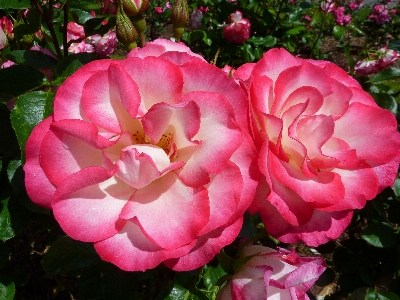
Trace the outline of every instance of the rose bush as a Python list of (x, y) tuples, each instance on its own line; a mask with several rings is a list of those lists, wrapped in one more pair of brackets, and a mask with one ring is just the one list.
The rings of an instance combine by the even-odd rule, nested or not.
[(151, 269), (162, 263), (174, 270), (189, 270), (197, 268), (210, 261), (217, 252), (236, 238), (241, 228), (243, 214), (252, 201), (257, 183), (256, 151), (248, 131), (247, 117), (248, 103), (244, 91), (216, 67), (205, 62), (181, 44), (158, 40), (139, 50), (132, 52), (126, 60), (98, 60), (85, 65), (65, 81), (56, 93), (53, 115), (41, 122), (33, 131), (26, 145), (25, 181), (28, 193), (34, 202), (50, 209), (66, 234), (77, 240), (93, 243), (101, 258), (114, 264), (124, 270), (133, 271)]
[(377, 106), (373, 98), (362, 90), (361, 86), (343, 70), (330, 62), (301, 59), (293, 56), (283, 49), (273, 49), (264, 54), (263, 58), (256, 64), (245, 65), (234, 72), (233, 77), (238, 77), (245, 81), (251, 106), (251, 124), (253, 137), (260, 154), (259, 167), (266, 180), (261, 182), (254, 201), (249, 210), (252, 213), (259, 212), (268, 232), (279, 240), (289, 243), (296, 243), (302, 240), (309, 245), (316, 246), (338, 237), (350, 222), (353, 210), (362, 208), (368, 200), (373, 199), (380, 191), (394, 183), (400, 161), (400, 136), (397, 130), (396, 120), (392, 113)]
[(243, 253), (243, 257), (249, 257), (254, 256), (234, 274), (230, 281), (221, 289), (217, 297), (218, 300), (248, 300), (271, 299), (283, 299), (288, 300), (309, 299), (306, 292), (326, 269), (324, 259), (316, 257), (301, 257), (293, 250), (289, 251), (284, 249), (275, 250), (267, 247), (257, 245), (253, 245), (244, 248)]

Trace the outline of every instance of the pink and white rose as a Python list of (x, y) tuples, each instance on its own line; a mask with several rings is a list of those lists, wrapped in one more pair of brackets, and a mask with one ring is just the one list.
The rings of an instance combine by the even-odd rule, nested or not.
[[(258, 179), (258, 170), (254, 163), (256, 151), (248, 131), (247, 119), (248, 103), (244, 91), (222, 71), (187, 52), (170, 50), (168, 41), (157, 41), (132, 54), (126, 60), (98, 60), (85, 65), (61, 85), (56, 94), (53, 115), (41, 122), (33, 131), (26, 145), (25, 181), (28, 193), (34, 202), (50, 209), (66, 234), (77, 240), (93, 243), (101, 258), (114, 264), (124, 270), (133, 271), (151, 269), (162, 263), (174, 270), (191, 270), (206, 264), (225, 246), (236, 238), (241, 228), (243, 215), (253, 199)], [(182, 50), (184, 45), (170, 46)]]
[(267, 247), (257, 245), (253, 245), (245, 248), (243, 252), (243, 257), (253, 257), (233, 275), (232, 279), (220, 290), (217, 296), (217, 300), (250, 300), (271, 299), (294, 300), (310, 300), (306, 292), (326, 269), (324, 259), (316, 257), (301, 257), (293, 250), (289, 251), (281, 248), (278, 251)]
[(229, 42), (237, 44), (243, 44), (250, 36), (250, 21), (247, 19), (242, 17), (242, 13), (239, 11), (237, 11), (231, 14), (230, 15), (230, 19), (231, 23), (226, 27), (224, 28), (224, 32), (223, 32), (225, 39)]
[(268, 232), (277, 239), (289, 243), (295, 243), (302, 241), (311, 246), (316, 246), (338, 237), (351, 221), (353, 210), (363, 208), (366, 202), (374, 198), (380, 191), (394, 183), (400, 160), (400, 135), (397, 130), (397, 122), (392, 113), (379, 107), (370, 95), (363, 90), (359, 84), (342, 69), (331, 62), (308, 60), (295, 57), (283, 49), (272, 49), (266, 53), (258, 63), (250, 66), (252, 71), (241, 72), (241, 67), (235, 72), (235, 76), (241, 75), (247, 85), (251, 108), (250, 113), (253, 138), (260, 153), (258, 165), (265, 177), (259, 186), (255, 200), (249, 210), (252, 213), (259, 212)]

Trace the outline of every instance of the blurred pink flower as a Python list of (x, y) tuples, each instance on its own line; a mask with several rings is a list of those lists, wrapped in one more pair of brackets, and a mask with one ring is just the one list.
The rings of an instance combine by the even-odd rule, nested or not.
[(379, 69), (377, 65), (377, 60), (371, 59), (366, 59), (357, 61), (354, 67), (355, 74), (359, 76), (363, 75), (366, 76), (372, 74), (378, 73), (379, 71)]
[(95, 52), (95, 49), (93, 45), (91, 44), (86, 43), (86, 41), (84, 40), (79, 43), (72, 43), (68, 49), (69, 52), (74, 53), (85, 53), (83, 52), (91, 53)]
[(117, 13), (117, 9), (116, 4), (114, 1), (115, 0), (103, 0), (103, 5), (100, 11), (102, 15), (103, 14), (115, 14)]
[(333, 9), (333, 14), (336, 20), (336, 24), (341, 25), (349, 24), (351, 21), (351, 15), (345, 15), (344, 12), (345, 8), (342, 6), (340, 7), (339, 7), (334, 10)]
[(13, 38), (13, 24), (6, 16), (2, 16), (4, 17), (0, 18), (0, 28), (9, 38)]
[(375, 20), (376, 23), (378, 24), (382, 24), (387, 22), (390, 21), (390, 17), (388, 14), (389, 12), (386, 5), (385, 5), (377, 4), (379, 5), (375, 5), (372, 11), (372, 14), (367, 18)]
[(68, 42), (72, 40), (77, 40), (85, 37), (84, 27), (74, 22), (69, 22), (67, 26), (67, 40)]
[(394, 63), (400, 56), (400, 55), (397, 51), (390, 49), (387, 48), (387, 46), (380, 48), (377, 53), (378, 57), (380, 57), (379, 62), (378, 60), (378, 65), (380, 69), (381, 70), (385, 69), (389, 67), (394, 64)]
[(163, 9), (160, 7), (155, 7), (155, 12), (158, 14), (162, 14), (163, 13)]
[(7, 60), (3, 62), (1, 66), (1, 69), (5, 69), (14, 65), (16, 64), (14, 62), (10, 60)]
[(4, 32), (2, 32), (4, 31), (0, 29), (0, 49), (6, 48), (5, 47), (7, 43), (7, 38)]
[(324, 259), (317, 257), (301, 257), (293, 250), (289, 251), (281, 248), (277, 250), (258, 245), (254, 245), (244, 248), (242, 258), (254, 256), (234, 274), (232, 278), (219, 292), (217, 296), (217, 300), (248, 300), (271, 299), (293, 300), (308, 299), (306, 292), (314, 283), (326, 269)]
[(328, 13), (333, 11), (335, 8), (335, 3), (331, 1), (333, 0), (328, 0), (326, 1), (322, 1), (320, 5), (322, 10)]
[(95, 46), (95, 52), (99, 55), (104, 56), (108, 56), (113, 53), (118, 43), (118, 41), (115, 32), (109, 30), (104, 36), (100, 36), (99, 34), (94, 35), (88, 38), (88, 41)]
[(190, 25), (192, 30), (199, 29), (201, 26), (201, 22), (203, 18), (203, 12), (199, 9), (197, 9), (193, 11), (190, 18)]
[(245, 18), (242, 18), (242, 13), (239, 11), (237, 11), (231, 14), (230, 13), (230, 18), (231, 24), (230, 24), (226, 27), (225, 28), (223, 33), (225, 38), (228, 42), (231, 42), (237, 44), (243, 44), (250, 36), (250, 27), (251, 25), (249, 20)]

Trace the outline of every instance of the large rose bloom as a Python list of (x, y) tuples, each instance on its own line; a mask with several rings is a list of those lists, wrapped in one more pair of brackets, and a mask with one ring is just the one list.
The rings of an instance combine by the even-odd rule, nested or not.
[(267, 247), (257, 245), (253, 245), (244, 248), (243, 257), (253, 257), (234, 274), (232, 278), (219, 292), (217, 296), (217, 300), (259, 300), (263, 299), (276, 300), (310, 300), (306, 292), (326, 269), (324, 259), (317, 257), (301, 257), (293, 250), (289, 251), (284, 249), (275, 250)]
[(220, 70), (178, 46), (178, 51), (168, 51), (169, 42), (162, 41), (145, 47), (143, 58), (137, 50), (125, 60), (101, 60), (87, 64), (66, 80), (57, 92), (54, 104), (54, 114), (40, 123), (31, 134), (26, 147), (26, 185), (28, 193), (35, 203), (53, 209), (54, 215), (64, 231), (74, 239), (92, 243), (102, 259), (113, 263), (124, 270), (134, 271), (152, 268), (162, 263), (175, 270), (190, 270), (208, 263), (220, 249), (234, 240), (241, 229), (242, 215), (253, 199), (257, 182), (257, 168), (252, 167), (256, 152), (246, 126), (248, 104), (243, 90)]
[(330, 62), (309, 60), (294, 57), (283, 49), (272, 49), (256, 64), (241, 67), (235, 72), (234, 77), (241, 77), (248, 86), (248, 93), (251, 104), (251, 119), (252, 133), (260, 154), (258, 163), (261, 171), (265, 176), (265, 181), (260, 183), (255, 200), (250, 208), (251, 213), (259, 212), (268, 232), (279, 240), (289, 243), (296, 243), (302, 240), (309, 245), (316, 246), (338, 237), (350, 222), (353, 210), (362, 208), (368, 200), (372, 199), (384, 188), (392, 185), (396, 176), (400, 157), (400, 139), (395, 118), (390, 112), (377, 106), (372, 97), (361, 89), (359, 84), (344, 71)]

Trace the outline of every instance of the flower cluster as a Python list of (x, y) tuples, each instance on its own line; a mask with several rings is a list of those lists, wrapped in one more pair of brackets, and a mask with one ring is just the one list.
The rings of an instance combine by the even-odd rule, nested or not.
[(67, 41), (69, 42), (75, 40), (82, 40), (79, 42), (74, 42), (69, 46), (68, 51), (72, 53), (80, 53), (84, 52), (91, 53), (95, 52), (99, 55), (104, 56), (108, 56), (113, 53), (118, 43), (116, 35), (114, 31), (110, 30), (104, 35), (102, 36), (98, 34), (85, 38), (85, 34), (83, 26), (73, 22), (69, 22), (67, 28)]
[(250, 21), (247, 19), (242, 17), (242, 13), (239, 11), (237, 11), (231, 14), (230, 15), (230, 21), (231, 23), (227, 26), (225, 28), (223, 33), (226, 40), (229, 42), (237, 44), (243, 44), (250, 36)]
[[(352, 77), (333, 63), (298, 58), (283, 49), (271, 49), (257, 63), (245, 64), (235, 70), (228, 67), (220, 70), (182, 44), (160, 39), (131, 51), (124, 60), (100, 60), (89, 63), (82, 67), (62, 84), (55, 97), (53, 114), (36, 126), (26, 144), (25, 184), (28, 194), (35, 203), (50, 209), (66, 234), (77, 240), (93, 243), (100, 257), (124, 270), (135, 271), (150, 269), (162, 264), (176, 271), (193, 270), (206, 264), (239, 235), (245, 211), (259, 213), (268, 233), (283, 242), (294, 243), (301, 241), (314, 247), (338, 237), (350, 222), (354, 210), (359, 209), (386, 187), (393, 185), (400, 160), (400, 138), (395, 117), (390, 112), (380, 108)], [(321, 258), (299, 258), (295, 253), (256, 246), (248, 246), (243, 256), (253, 256), (233, 277), (221, 292), (221, 299), (227, 299), (234, 294), (237, 299), (259, 299), (278, 294), (284, 299), (303, 299), (306, 291), (325, 268)], [(250, 24), (237, 12), (231, 15), (232, 24), (225, 29), (226, 39), (239, 44), (249, 37)], [(70, 38), (84, 38), (79, 26), (71, 25)], [(393, 62), (388, 49), (381, 57), (383, 63)], [(91, 37), (91, 41), (99, 48), (101, 37)]]
[(389, 10), (388, 10), (386, 5), (378, 4), (373, 7), (372, 14), (367, 18), (374, 20), (378, 24), (383, 24), (390, 21)]
[(394, 64), (396, 60), (400, 57), (400, 55), (397, 51), (390, 49), (386, 46), (379, 49), (374, 53), (370, 54), (370, 57), (366, 59), (357, 61), (354, 67), (355, 72), (357, 76), (364, 75), (368, 75), (375, 74), (389, 67)]
[(242, 256), (251, 258), (233, 276), (229, 282), (220, 290), (217, 296), (217, 300), (246, 299), (252, 300), (261, 299), (283, 299), (287, 300), (308, 299), (305, 293), (310, 288), (323, 272), (326, 269), (324, 260), (317, 257), (301, 257), (292, 250), (290, 251), (283, 249), (276, 250), (266, 247), (256, 245), (252, 245), (244, 248)]

